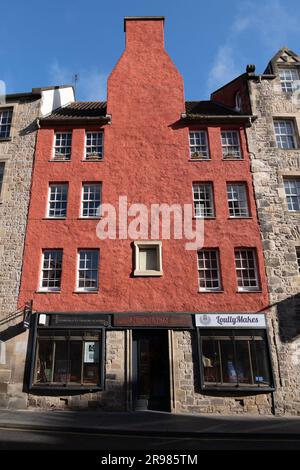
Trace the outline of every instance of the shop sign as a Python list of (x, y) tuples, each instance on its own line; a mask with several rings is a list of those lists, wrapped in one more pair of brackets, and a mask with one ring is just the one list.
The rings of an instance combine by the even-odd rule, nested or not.
[(141, 327), (156, 328), (154, 327), (177, 328), (192, 328), (192, 316), (179, 314), (174, 313), (174, 314), (132, 314), (115, 314), (113, 318), (114, 318), (114, 327), (126, 327), (128, 328)]
[(86, 313), (64, 314), (54, 314), (50, 315), (50, 326), (52, 327), (56, 326), (67, 327), (73, 328), (71, 327), (93, 328), (94, 327), (109, 326), (110, 322), (110, 318), (109, 315), (93, 313)]
[(196, 327), (207, 328), (266, 328), (266, 324), (265, 315), (261, 313), (258, 314), (252, 313), (247, 314), (243, 313), (206, 313), (204, 314), (196, 314), (195, 319)]

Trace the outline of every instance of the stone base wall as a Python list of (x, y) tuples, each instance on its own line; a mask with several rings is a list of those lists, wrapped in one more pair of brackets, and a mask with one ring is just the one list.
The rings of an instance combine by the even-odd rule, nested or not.
[(266, 394), (244, 395), (246, 394), (239, 395), (227, 392), (203, 392), (200, 388), (200, 380), (196, 331), (179, 331), (174, 333), (174, 364), (175, 386), (175, 411), (185, 413), (209, 413), (227, 415), (245, 414), (264, 415), (272, 415), (272, 401), (270, 393)]
[[(285, 302), (285, 306), (279, 305), (272, 308), (270, 323), (271, 323), (270, 331), (272, 331), (273, 339), (272, 355), (276, 382), (276, 389), (274, 393), (274, 397), (276, 409), (276, 414), (293, 416), (300, 415), (300, 338), (289, 341), (287, 337), (283, 335), (283, 331), (287, 332), (289, 329), (294, 330), (296, 322), (293, 314), (294, 310), (292, 306)], [(286, 321), (289, 325), (284, 325)]]
[[(4, 351), (3, 355), (5, 359), (4, 363), (0, 364), (0, 406), (7, 408), (22, 409), (26, 408), (28, 404), (27, 395), (24, 391), (23, 386), (26, 358), (28, 338), (28, 332), (27, 330), (2, 343), (2, 347)], [(8, 331), (11, 330), (13, 335), (18, 325), (14, 326), (12, 325), (8, 327)]]
[[(274, 308), (268, 315), (268, 330), (276, 389), (273, 402), (271, 393), (240, 394), (225, 392), (203, 392), (200, 387), (199, 364), (198, 359), (197, 336), (195, 331), (171, 331), (173, 348), (170, 355), (173, 359), (172, 369), (174, 381), (171, 386), (174, 391), (172, 403), (172, 412), (179, 413), (219, 414), (224, 415), (270, 415), (287, 416), (300, 415), (299, 389), (300, 385), (299, 380), (300, 374), (294, 375), (295, 367), (299, 367), (300, 343), (289, 345), (282, 343), (278, 331), (277, 312)], [(106, 331), (105, 388), (102, 392), (52, 396), (46, 396), (37, 392), (25, 393), (23, 385), (28, 332), (19, 335), (17, 339), (8, 341), (6, 350), (7, 360), (6, 364), (0, 366), (0, 407), (15, 409), (35, 408), (40, 409), (91, 409), (119, 411), (131, 410), (130, 371), (130, 348), (127, 348), (129, 331)]]

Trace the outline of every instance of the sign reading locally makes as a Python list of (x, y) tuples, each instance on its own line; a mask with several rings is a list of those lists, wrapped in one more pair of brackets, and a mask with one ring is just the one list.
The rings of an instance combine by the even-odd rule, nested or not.
[(113, 316), (114, 322), (114, 327), (126, 327), (130, 328), (139, 327), (147, 327), (152, 328), (156, 327), (175, 328), (191, 328), (193, 327), (191, 315), (175, 314), (152, 314), (116, 314)]
[(196, 314), (195, 317), (196, 327), (207, 328), (266, 328), (266, 324), (265, 315), (261, 313), (259, 314), (251, 313), (247, 314), (243, 313), (206, 313), (204, 314)]

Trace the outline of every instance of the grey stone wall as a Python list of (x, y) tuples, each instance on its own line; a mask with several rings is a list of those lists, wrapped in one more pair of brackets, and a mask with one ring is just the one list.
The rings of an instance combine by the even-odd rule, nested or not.
[[(26, 403), (26, 397), (22, 392), (24, 367), (27, 343), (27, 333), (22, 333), (22, 329), (18, 326), (22, 319), (22, 315), (15, 315), (17, 304), (20, 281), (25, 233), (30, 193), (32, 169), (36, 138), (36, 127), (35, 120), (39, 113), (40, 99), (32, 100), (28, 99), (13, 103), (13, 122), (10, 140), (0, 141), (0, 161), (5, 162), (5, 171), (0, 204), (0, 335), (2, 355), (0, 366), (0, 406), (24, 407)], [(12, 105), (8, 101), (7, 108)]]
[(300, 245), (300, 213), (292, 213), (288, 211), (284, 187), (284, 177), (300, 176), (300, 149), (290, 150), (277, 149), (273, 121), (274, 117), (287, 118), (292, 118), (299, 136), (300, 110), (293, 102), (290, 96), (282, 92), (279, 79), (271, 80), (253, 81), (249, 83), (253, 114), (257, 115), (257, 119), (248, 130), (248, 141), (251, 154), (251, 166), (264, 251), (266, 269), (269, 288), (271, 308), (270, 317), (274, 334), (273, 339), (273, 361), (275, 365), (276, 385), (275, 400), (278, 413), (293, 415), (300, 414), (300, 297), (299, 292), (300, 282), (295, 247)]
[(40, 100), (19, 102), (14, 109), (12, 136), (11, 141), (0, 141), (0, 160), (5, 158), (5, 174), (2, 200), (0, 204), (0, 319), (4, 318), (10, 313), (16, 311), (22, 263), (23, 249), (30, 192), (32, 168), (36, 137), (36, 126), (34, 122), (39, 112)]

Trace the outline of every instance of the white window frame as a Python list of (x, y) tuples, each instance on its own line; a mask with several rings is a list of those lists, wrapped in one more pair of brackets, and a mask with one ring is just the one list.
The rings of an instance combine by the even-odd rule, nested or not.
[[(203, 219), (215, 218), (214, 195), (213, 190), (213, 186), (212, 182), (195, 182), (192, 186), (193, 199), (194, 215), (195, 218), (205, 218)], [(201, 193), (201, 192), (209, 195), (209, 199), (195, 199), (195, 191), (196, 187), (204, 187), (196, 192)], [(200, 207), (200, 215), (198, 214), (196, 209), (197, 205)], [(205, 207), (205, 204), (208, 200), (210, 203), (210, 207)], [(208, 216), (208, 212), (210, 212)], [(203, 213), (206, 212), (206, 214)]]
[[(104, 132), (102, 131), (86, 131), (85, 136), (85, 141), (84, 160), (87, 161), (95, 161), (103, 160), (104, 148)], [(87, 145), (88, 135), (88, 134), (95, 135), (101, 135), (101, 145), (98, 144), (89, 146)], [(94, 155), (90, 155), (89, 157), (87, 151), (88, 147), (97, 147), (101, 148), (101, 152)]]
[[(101, 218), (101, 214), (102, 196), (102, 183), (100, 182), (84, 182), (83, 184), (82, 182), (81, 201), (81, 218), (88, 219), (97, 219)], [(85, 192), (84, 191), (85, 187), (95, 187), (98, 186), (100, 190), (99, 207), (97, 215), (84, 215), (84, 204), (85, 202), (89, 203), (93, 203), (94, 201), (89, 199), (85, 200), (84, 199)], [(90, 190), (87, 195), (90, 196)]]
[[(287, 207), (289, 212), (299, 212), (300, 210), (300, 178), (284, 178), (284, 187), (286, 198)], [(295, 210), (294, 198), (296, 198), (297, 202), (297, 207)], [(291, 187), (291, 182), (295, 183), (295, 189)], [(287, 193), (287, 189), (291, 190), (289, 191), (291, 192)], [(288, 184), (289, 188), (286, 188)], [(291, 205), (294, 208), (290, 208)]]
[[(9, 139), (11, 135), (12, 124), (13, 114), (13, 108), (8, 106), (9, 107), (1, 107), (0, 110), (0, 141), (3, 140)], [(9, 128), (6, 131), (5, 135), (1, 135), (2, 128)], [(3, 123), (4, 116), (4, 113), (8, 113), (8, 117), (6, 118), (7, 122)]]
[[(231, 218), (249, 218), (249, 205), (248, 198), (247, 187), (246, 183), (240, 182), (227, 182), (227, 197), (229, 216)], [(234, 207), (236, 203), (239, 207)], [(234, 197), (236, 193), (237, 197)]]
[(282, 68), (280, 66), (279, 71), (279, 77), (281, 85), (281, 88), (284, 93), (293, 93), (294, 89), (293, 84), (294, 82), (299, 81), (299, 71), (296, 67)]
[[(134, 241), (135, 259), (135, 263), (134, 276), (163, 276), (162, 261), (162, 241), (154, 241)], [(140, 267), (140, 249), (148, 249), (146, 248), (156, 249), (157, 263), (158, 270), (148, 270), (142, 271)]]
[[(76, 291), (79, 292), (98, 292), (99, 288), (99, 267), (100, 253), (99, 249), (94, 249), (88, 248), (90, 249), (78, 249), (77, 256), (77, 265), (76, 286)], [(80, 276), (79, 275), (80, 271), (96, 271), (97, 273), (97, 285), (94, 287), (79, 287)], [(96, 253), (97, 255), (97, 269), (80, 268), (80, 257), (81, 253), (88, 253), (86, 252)]]
[[(238, 248), (234, 250), (235, 262), (235, 267), (237, 280), (237, 284), (238, 292), (251, 292), (260, 290), (260, 285), (258, 272), (257, 259), (257, 253), (256, 249), (250, 248)], [(245, 272), (254, 269), (254, 277), (244, 277), (243, 274)], [(252, 253), (253, 268), (248, 266), (249, 260), (249, 253)], [(255, 285), (251, 286), (245, 285), (245, 280), (251, 281), (255, 280)], [(239, 286), (239, 280), (238, 271), (242, 271), (242, 277), (239, 279), (242, 279), (242, 286)], [(241, 252), (245, 252), (247, 257), (243, 258), (241, 257)], [(237, 261), (241, 261), (241, 267), (237, 267)], [(237, 260), (237, 253), (239, 253), (239, 257)]]
[[(274, 121), (274, 129), (275, 137), (277, 148), (285, 150), (297, 149), (297, 142), (295, 125), (293, 119), (285, 119), (276, 118)], [(291, 125), (291, 134), (287, 129), (287, 124)], [(289, 146), (283, 146), (285, 141)]]
[[(207, 130), (190, 130), (189, 133), (189, 142), (190, 160), (199, 160), (203, 161), (210, 160), (210, 159)], [(195, 145), (197, 144), (195, 143), (190, 143), (194, 140), (198, 138), (201, 143), (203, 136), (204, 138), (204, 144)], [(192, 151), (194, 150), (193, 149), (199, 149), (197, 150)]]
[[(210, 248), (208, 249), (202, 249), (197, 252), (197, 256), (198, 278), (198, 288), (199, 292), (211, 292), (222, 291), (221, 275), (220, 270), (219, 249)], [(217, 281), (219, 286), (215, 287), (204, 287), (200, 285), (203, 279), (205, 283), (208, 282), (213, 282)], [(200, 264), (199, 255), (201, 254), (208, 255), (208, 257), (203, 259), (204, 268), (200, 268)], [(217, 277), (212, 277), (208, 279), (207, 275), (209, 271), (214, 271), (217, 270)], [(212, 254), (216, 254), (216, 268), (212, 268)], [(201, 278), (200, 273), (203, 273), (203, 278)]]
[[(227, 160), (242, 160), (243, 158), (240, 139), (239, 131), (237, 130), (223, 130), (225, 129), (221, 130), (221, 137), (222, 155), (222, 159)], [(233, 143), (234, 139), (234, 135), (236, 137), (237, 143), (235, 144)], [(226, 143), (223, 142), (223, 139), (226, 140)], [(232, 142), (231, 144), (230, 142), (230, 138)]]
[[(42, 250), (41, 264), (40, 277), (40, 281), (39, 290), (45, 292), (60, 292), (61, 290), (62, 277), (63, 259), (63, 250), (61, 249), (56, 249), (48, 248)], [(44, 268), (45, 254), (50, 252), (53, 253), (60, 253), (61, 255), (61, 270), (46, 268)], [(59, 287), (55, 287), (43, 286), (43, 282), (48, 279), (44, 279), (44, 273), (45, 271), (49, 272), (54, 271), (60, 271), (60, 283)]]
[(298, 268), (298, 272), (300, 275), (300, 246), (296, 246), (295, 248), (297, 261)]
[[(72, 132), (68, 131), (66, 132), (62, 132), (58, 131), (54, 133), (53, 158), (53, 160), (58, 161), (69, 161), (71, 160), (72, 146)], [(63, 147), (62, 143), (63, 137), (61, 136), (70, 136), (70, 145), (64, 145)], [(57, 148), (58, 149), (65, 149), (68, 148), (70, 152), (66, 153), (63, 152), (58, 155), (56, 155)], [(57, 144), (57, 136), (60, 135), (59, 144), (58, 146)]]
[[(47, 214), (47, 218), (54, 219), (66, 219), (67, 215), (68, 195), (68, 183), (51, 183), (49, 184), (48, 193), (48, 201)], [(56, 203), (58, 204), (66, 202), (66, 214), (62, 216), (54, 215), (50, 215), (51, 203)], [(52, 188), (56, 187), (54, 188), (61, 187), (67, 188), (66, 189), (66, 198), (64, 202), (64, 200), (54, 199), (52, 202), (51, 199)], [(57, 190), (54, 195), (57, 196)]]

